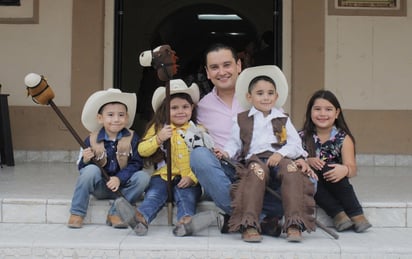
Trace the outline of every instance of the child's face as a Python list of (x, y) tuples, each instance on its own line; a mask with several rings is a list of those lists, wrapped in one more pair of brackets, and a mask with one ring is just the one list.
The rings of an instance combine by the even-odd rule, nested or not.
[(170, 104), (170, 119), (173, 124), (178, 127), (183, 125), (189, 121), (192, 115), (193, 105), (192, 105), (185, 99), (177, 97), (171, 99)]
[(249, 103), (250, 103), (258, 110), (262, 112), (266, 115), (270, 113), (271, 110), (274, 106), (278, 98), (278, 95), (274, 85), (271, 83), (265, 80), (260, 80), (255, 83), (255, 84), (251, 91), (251, 93), (246, 93), (246, 97)]
[(340, 112), (340, 110), (335, 108), (332, 103), (327, 100), (322, 98), (317, 98), (319, 99), (316, 99), (313, 106), (312, 105), (311, 113), (311, 117), (312, 121), (317, 128), (326, 129), (332, 128), (335, 122), (335, 119), (337, 119)]
[(125, 105), (117, 103), (113, 104), (106, 104), (103, 108), (102, 113), (97, 115), (98, 122), (104, 127), (107, 134), (112, 138), (116, 137), (118, 132), (119, 132), (128, 125), (129, 119), (127, 111)]

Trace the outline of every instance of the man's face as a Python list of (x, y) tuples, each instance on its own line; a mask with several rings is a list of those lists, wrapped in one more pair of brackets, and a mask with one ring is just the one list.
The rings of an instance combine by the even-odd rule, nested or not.
[(206, 67), (207, 76), (217, 88), (221, 90), (234, 89), (238, 75), (241, 71), (241, 63), (240, 59), (236, 62), (233, 56), (231, 51), (227, 49), (221, 49), (217, 51), (213, 51), (207, 54)]

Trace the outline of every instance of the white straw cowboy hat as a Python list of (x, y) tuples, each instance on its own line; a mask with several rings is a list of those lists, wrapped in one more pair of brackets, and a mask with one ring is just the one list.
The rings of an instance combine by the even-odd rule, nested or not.
[(127, 127), (130, 128), (133, 123), (136, 111), (137, 101), (136, 94), (132, 93), (122, 93), (119, 89), (109, 88), (110, 89), (98, 91), (92, 94), (87, 100), (84, 106), (82, 113), (81, 120), (85, 128), (91, 132), (99, 130), (102, 126), (98, 123), (97, 119), (97, 115), (100, 108), (107, 103), (118, 102), (126, 105), (129, 117), (129, 121)]
[[(192, 101), (193, 101), (196, 105), (199, 100), (200, 95), (198, 86), (196, 83), (192, 83), (192, 84), (189, 88), (184, 81), (180, 79), (173, 79), (175, 80), (170, 80), (170, 95), (172, 95), (178, 93), (185, 93), (191, 96)], [(152, 107), (155, 112), (162, 103), (165, 98), (166, 94), (166, 88), (163, 86), (159, 86), (155, 91), (152, 98)]]
[(285, 76), (281, 70), (277, 66), (273, 65), (261, 65), (263, 66), (250, 67), (243, 70), (239, 75), (236, 84), (235, 95), (241, 107), (247, 110), (251, 108), (251, 104), (247, 101), (246, 96), (248, 92), (248, 88), (250, 83), (255, 77), (264, 75), (270, 77), (274, 81), (276, 86), (276, 90), (278, 94), (278, 98), (276, 102), (275, 107), (280, 108), (285, 104), (288, 94), (288, 84)]

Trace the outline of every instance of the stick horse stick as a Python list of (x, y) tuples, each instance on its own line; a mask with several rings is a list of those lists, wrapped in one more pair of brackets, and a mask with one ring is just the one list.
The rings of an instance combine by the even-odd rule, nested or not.
[[(57, 114), (58, 116), (69, 130), (80, 146), (84, 149), (88, 148), (83, 141), (74, 129), (54, 102), (53, 99), (55, 96), (53, 91), (49, 85), (44, 77), (34, 73), (28, 73), (25, 78), (25, 84), (27, 88), (28, 93), (32, 98), (35, 103), (43, 105), (50, 105)], [(111, 178), (106, 171), (96, 162), (95, 158), (92, 158), (92, 162), (97, 166), (98, 166), (105, 180), (107, 181)], [(114, 193), (124, 198), (125, 198), (123, 194), (118, 190)]]
[[(150, 50), (142, 52), (139, 57), (140, 64), (145, 67), (152, 67), (157, 70), (157, 75), (160, 80), (165, 82), (165, 87), (166, 91), (165, 95), (166, 111), (166, 124), (170, 124), (170, 81), (177, 72), (177, 65), (176, 63), (178, 58), (176, 55), (175, 51), (173, 51), (169, 45), (161, 45), (152, 51)], [(172, 186), (171, 175), (172, 171), (171, 158), (171, 143), (169, 139), (163, 143), (166, 150), (167, 178), (168, 188), (168, 224), (172, 226), (173, 210), (173, 199)]]
[[(335, 239), (339, 239), (339, 235), (335, 232), (332, 230), (328, 228), (322, 223), (315, 219), (315, 221), (316, 225), (328, 234), (332, 236)], [(266, 190), (273, 195), (279, 200), (281, 201), (281, 197), (279, 193), (278, 193), (274, 190), (268, 186), (266, 186)], [(221, 158), (224, 160), (229, 164), (235, 168), (236, 168), (236, 166), (234, 162), (228, 159), (224, 158)]]

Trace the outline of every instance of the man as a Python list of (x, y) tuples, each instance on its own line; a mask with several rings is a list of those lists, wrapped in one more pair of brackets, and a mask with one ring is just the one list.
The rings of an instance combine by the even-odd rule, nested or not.
[[(215, 143), (215, 147), (222, 149), (230, 137), (233, 119), (239, 113), (244, 111), (235, 97), (235, 87), (238, 76), (242, 69), (241, 62), (236, 53), (238, 53), (232, 47), (218, 43), (206, 50), (205, 55), (205, 67), (208, 79), (213, 83), (214, 87), (211, 92), (202, 98), (198, 104), (198, 123), (203, 125), (212, 137)], [(221, 233), (227, 233), (228, 229), (227, 224), (232, 211), (231, 206), (231, 184), (235, 182), (236, 178), (235, 168), (224, 160), (219, 160), (209, 149), (200, 146), (192, 151), (190, 159), (190, 163), (193, 171), (204, 189), (206, 195), (214, 201), (217, 206), (225, 212), (224, 219), (224, 223), (221, 229)], [(266, 216), (261, 223), (262, 234), (274, 236), (279, 236), (281, 230), (278, 224), (278, 219), (282, 217), (283, 213), (281, 203), (272, 194), (266, 193), (264, 201), (262, 216)]]

